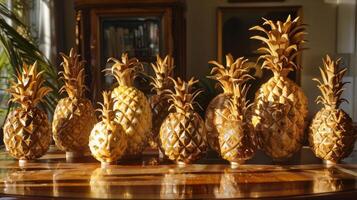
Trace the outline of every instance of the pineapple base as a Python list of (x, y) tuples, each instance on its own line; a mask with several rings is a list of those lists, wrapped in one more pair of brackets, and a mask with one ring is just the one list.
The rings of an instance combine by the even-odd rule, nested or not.
[(24, 159), (19, 159), (18, 163), (19, 161), (19, 167), (24, 167), (31, 161)]
[(338, 161), (334, 162), (336, 161), (327, 160), (323, 160), (323, 163), (327, 166), (331, 166), (341, 163)]
[(236, 161), (230, 162), (230, 164), (232, 169), (236, 169), (237, 168), (245, 163), (245, 160), (238, 160), (240, 161)]
[(102, 161), (101, 164), (101, 168), (107, 168), (111, 165), (114, 165), (118, 162), (114, 161), (110, 162), (106, 162)]
[(176, 163), (179, 167), (183, 167), (187, 165), (189, 163), (186, 163), (182, 161), (177, 161)]
[(83, 157), (87, 157), (91, 155), (90, 154), (89, 152), (65, 152), (66, 160), (66, 162), (70, 163), (74, 163), (79, 162), (81, 161)]
[(88, 155), (88, 153), (78, 152), (66, 152), (66, 159), (79, 158), (83, 157), (87, 155)]

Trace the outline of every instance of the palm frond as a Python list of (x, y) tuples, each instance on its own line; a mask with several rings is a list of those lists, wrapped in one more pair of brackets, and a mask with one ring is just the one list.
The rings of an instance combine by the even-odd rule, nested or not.
[[(58, 91), (59, 85), (57, 81), (57, 73), (56, 69), (44, 55), (39, 49), (37, 45), (33, 41), (31, 37), (27, 32), (23, 33), (18, 32), (17, 30), (28, 30), (27, 26), (21, 22), (13, 12), (7, 8), (5, 4), (0, 3), (0, 44), (2, 48), (3, 52), (0, 56), (0, 61), (4, 63), (4, 56), (6, 56), (8, 63), (11, 67), (7, 69), (7, 75), (12, 78), (16, 71), (22, 71), (23, 63), (32, 64), (37, 61), (40, 70), (44, 70), (45, 85), (49, 87), (54, 91)], [(46, 109), (47, 113), (52, 113), (55, 107), (58, 97), (57, 92), (52, 92), (44, 98), (44, 102), (41, 106)], [(14, 104), (9, 104), (9, 111)], [(1, 66), (0, 70), (1, 70), (3, 66)], [(11, 24), (10, 26), (9, 21)]]

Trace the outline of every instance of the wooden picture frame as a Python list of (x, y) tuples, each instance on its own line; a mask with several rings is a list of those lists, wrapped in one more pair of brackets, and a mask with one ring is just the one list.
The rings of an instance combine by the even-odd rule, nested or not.
[[(86, 84), (90, 91), (87, 96), (94, 102), (101, 101), (102, 96), (101, 92), (109, 87), (107, 80), (102, 71), (106, 65), (106, 58), (103, 57), (103, 45), (106, 41), (103, 35), (103, 26), (103, 20), (109, 19), (115, 21), (117, 28), (122, 26), (121, 22), (117, 21), (132, 19), (130, 20), (153, 18), (159, 19), (160, 32), (159, 36), (160, 44), (159, 53), (161, 57), (169, 54), (175, 58), (175, 64), (174, 75), (185, 78), (186, 74), (186, 28), (184, 15), (185, 11), (185, 3), (181, 0), (156, 0), (152, 1), (140, 0), (75, 0), (76, 20), (76, 45), (79, 52), (87, 62), (85, 70), (86, 74)], [(137, 83), (139, 89), (148, 94), (150, 90), (146, 77), (145, 81), (142, 76)], [(145, 57), (134, 54), (137, 58), (148, 66), (150, 62), (155, 62), (156, 56)], [(120, 35), (116, 29), (115, 35)], [(129, 35), (133, 32), (129, 29)]]
[[(93, 9), (91, 12), (91, 20), (93, 25), (91, 30), (92, 34), (91, 41), (91, 45), (98, 47), (92, 49), (91, 63), (92, 63), (98, 67), (93, 68), (92, 73), (93, 80), (91, 85), (92, 91), (96, 98), (97, 99), (103, 89), (111, 89), (105, 82), (105, 78), (101, 72), (105, 67), (107, 58), (104, 57), (103, 42), (103, 26), (104, 20), (111, 19), (116, 19), (118, 20), (128, 18), (158, 18), (160, 22), (160, 39), (162, 44), (160, 47), (159, 55), (164, 55), (168, 54), (173, 55), (173, 49), (172, 28), (170, 23), (172, 14), (170, 9), (166, 8), (161, 8), (143, 9), (137, 8), (127, 9), (116, 8), (118, 9)], [(136, 55), (130, 55), (137, 57), (140, 61), (144, 62), (145, 66), (148, 66), (150, 62), (155, 62), (156, 55), (153, 57), (140, 57)], [(151, 88), (148, 88), (144, 87), (139, 88), (145, 92), (149, 92)], [(152, 68), (148, 68), (149, 71)]]

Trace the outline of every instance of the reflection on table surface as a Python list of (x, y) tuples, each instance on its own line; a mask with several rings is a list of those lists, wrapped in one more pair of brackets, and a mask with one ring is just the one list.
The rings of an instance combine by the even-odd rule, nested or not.
[(254, 163), (243, 165), (237, 168), (232, 168), (226, 163), (219, 160), (207, 159), (195, 164), (179, 167), (167, 161), (162, 161), (153, 155), (144, 156), (138, 160), (124, 161), (117, 165), (112, 165), (102, 169), (100, 163), (89, 157), (85, 157), (75, 160), (66, 160), (65, 154), (52, 148), (48, 154), (39, 160), (21, 165), (15, 160), (11, 159), (3, 150), (0, 154), (0, 193), (4, 195), (23, 195), (29, 197), (70, 197), (93, 198), (150, 198), (154, 199), (161, 198), (167, 199), (190, 198), (252, 198), (273, 197), (328, 197), (324, 195), (336, 195), (341, 198), (354, 197), (357, 193), (357, 164), (352, 163), (357, 159), (350, 159), (347, 163), (331, 166), (325, 166), (319, 160), (311, 161), (304, 160), (309, 164), (301, 163), (304, 159), (299, 159), (298, 163), (288, 163), (277, 165), (258, 164)]

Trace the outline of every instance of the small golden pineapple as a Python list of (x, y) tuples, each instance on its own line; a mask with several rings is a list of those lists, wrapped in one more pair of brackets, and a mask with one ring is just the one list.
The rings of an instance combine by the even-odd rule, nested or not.
[(172, 57), (168, 55), (163, 59), (157, 54), (157, 59), (156, 64), (151, 64), (152, 67), (155, 73), (155, 77), (150, 77), (152, 81), (151, 84), (155, 93), (155, 94), (148, 99), (150, 103), (152, 111), (152, 116), (153, 114), (152, 121), (153, 125), (151, 135), (149, 139), (149, 145), (155, 149), (159, 147), (159, 133), (161, 124), (170, 112), (168, 108), (169, 108), (170, 104), (169, 105), (168, 99), (166, 95), (164, 95), (165, 90), (170, 88), (172, 85), (169, 79), (173, 74), (174, 65), (174, 61)]
[(37, 64), (36, 62), (31, 66), (24, 65), (22, 73), (18, 72), (16, 81), (11, 81), (11, 87), (7, 90), (12, 96), (10, 101), (20, 104), (21, 106), (10, 112), (5, 122), (4, 129), (4, 143), (7, 150), (12, 157), (21, 160), (29, 160), (41, 157), (47, 152), (51, 141), (51, 132), (49, 123), (45, 112), (36, 107), (38, 103), (42, 101), (44, 96), (52, 90), (50, 88), (43, 86), (44, 81), (42, 77), (43, 71), (37, 73)]
[(142, 92), (133, 86), (133, 82), (138, 73), (143, 70), (142, 64), (135, 58), (129, 59), (127, 54), (125, 52), (121, 57), (121, 61), (111, 57), (108, 61), (113, 61), (114, 63), (112, 67), (105, 70), (115, 77), (119, 85), (112, 92), (112, 97), (115, 101), (114, 106), (114, 110), (117, 110), (116, 115), (116, 121), (122, 126), (126, 133), (128, 142), (128, 145), (126, 149), (125, 156), (135, 156), (140, 155), (146, 146), (151, 132), (152, 124), (152, 115), (149, 102), (143, 92)]
[(175, 112), (170, 113), (161, 125), (160, 132), (160, 138), (163, 150), (168, 158), (175, 161), (180, 164), (190, 163), (202, 157), (205, 152), (207, 147), (206, 132), (202, 118), (195, 112), (193, 106), (195, 98), (202, 92), (200, 91), (196, 91), (192, 92), (192, 85), (199, 81), (192, 78), (187, 82), (183, 81), (179, 78), (176, 80), (170, 78), (174, 84), (174, 91), (169, 90), (169, 94), (171, 104), (170, 109), (175, 109)]
[(220, 152), (220, 147), (218, 139), (219, 134), (218, 130), (222, 125), (225, 121), (224, 115), (225, 116), (229, 114), (228, 105), (229, 99), (233, 92), (233, 87), (234, 83), (241, 82), (248, 76), (246, 67), (245, 63), (248, 61), (242, 57), (234, 60), (232, 54), (226, 54), (226, 67), (215, 61), (211, 61), (208, 63), (215, 65), (212, 69), (210, 78), (218, 81), (219, 86), (223, 89), (223, 93), (220, 94), (213, 99), (209, 104), (206, 110), (205, 120), (205, 124), (207, 131), (207, 139), (211, 149)]
[(257, 140), (255, 136), (254, 129), (252, 125), (247, 111), (249, 107), (248, 101), (246, 98), (247, 92), (249, 87), (240, 83), (234, 84), (233, 93), (229, 99), (229, 104), (228, 108), (229, 110), (228, 115), (224, 116), (224, 120), (222, 124), (218, 129), (219, 135), (220, 153), (223, 158), (229, 161), (234, 165), (240, 164), (249, 159), (253, 157), (257, 148), (258, 144)]
[(342, 79), (347, 70), (346, 68), (339, 70), (338, 69), (339, 60), (335, 61), (331, 60), (328, 54), (323, 61), (323, 68), (320, 68), (322, 78), (322, 82), (316, 78), (312, 79), (318, 82), (318, 87), (321, 92), (321, 96), (318, 97), (316, 101), (324, 106), (314, 117), (310, 126), (309, 133), (309, 142), (312, 149), (316, 156), (322, 159), (333, 162), (338, 162), (349, 155), (353, 151), (356, 136), (353, 130), (352, 120), (346, 112), (339, 108), (340, 104), (346, 99), (341, 98), (342, 93), (344, 90), (343, 86), (347, 83), (342, 81)]
[(259, 137), (264, 152), (274, 160), (279, 161), (285, 160), (301, 149), (303, 141), (307, 114), (307, 99), (301, 88), (291, 80), (287, 76), (290, 71), (299, 70), (302, 68), (295, 63), (295, 57), (301, 53), (303, 49), (302, 45), (304, 44), (303, 36), (306, 34), (304, 25), (301, 25), (298, 17), (293, 20), (289, 16), (285, 22), (278, 21), (274, 22), (273, 21), (264, 19), (263, 25), (267, 25), (271, 27), (266, 29), (264, 27), (258, 26), (253, 27), (249, 30), (256, 30), (264, 33), (267, 36), (254, 36), (250, 38), (262, 41), (266, 47), (262, 47), (258, 49), (262, 54), (259, 59), (263, 59), (262, 67), (273, 71), (273, 77), (263, 84), (256, 94), (253, 110), (252, 122)]
[(74, 152), (82, 154), (89, 151), (88, 145), (90, 132), (97, 121), (92, 103), (84, 96), (85, 88), (85, 78), (84, 65), (85, 61), (80, 60), (80, 56), (76, 53), (74, 49), (71, 49), (69, 56), (61, 54), (63, 61), (62, 65), (65, 71), (59, 73), (64, 81), (64, 85), (59, 92), (67, 92), (68, 97), (61, 99), (58, 103), (55, 110), (52, 124), (53, 138), (57, 147), (61, 150), (68, 152)]
[(121, 125), (115, 121), (115, 110), (113, 109), (115, 101), (111, 97), (111, 92), (103, 92), (103, 99), (102, 110), (100, 110), (102, 114), (102, 120), (96, 124), (91, 132), (89, 139), (89, 145), (92, 155), (98, 160), (103, 163), (110, 163), (115, 161), (119, 159), (123, 155), (125, 150), (127, 146), (127, 141), (126, 137), (125, 132)]

